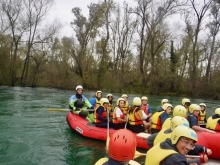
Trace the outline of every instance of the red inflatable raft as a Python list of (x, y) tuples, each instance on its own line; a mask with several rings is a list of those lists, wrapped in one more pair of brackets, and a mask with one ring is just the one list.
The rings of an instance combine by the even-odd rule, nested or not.
[[(77, 115), (71, 112), (68, 112), (67, 116), (66, 114), (66, 118), (67, 122), (72, 130), (72, 131), (85, 137), (101, 140), (104, 140), (104, 142), (107, 138), (107, 129), (105, 128), (101, 128), (97, 127), (93, 124), (89, 123), (88, 121)], [(146, 142), (146, 138), (140, 137), (136, 134), (137, 146), (137, 147), (142, 148), (149, 149), (149, 147)], [(110, 128), (110, 136), (115, 131), (117, 130)]]
[[(72, 131), (85, 137), (101, 140), (104, 140), (104, 142), (107, 138), (107, 129), (105, 128), (101, 128), (97, 127), (93, 124), (90, 123), (86, 120), (75, 114), (71, 112), (68, 112), (67, 116), (66, 114), (66, 118), (67, 122), (72, 130)], [(212, 155), (209, 156), (209, 158), (217, 159), (220, 160), (220, 133), (215, 133), (215, 134), (207, 132), (197, 132), (198, 138), (198, 143), (196, 144), (202, 145), (212, 150)], [(140, 133), (138, 134), (134, 133), (136, 136), (137, 143), (137, 147), (140, 148), (149, 149), (149, 147), (146, 142), (146, 138), (151, 135), (150, 134), (144, 133)], [(115, 130), (111, 128), (110, 129), (110, 137)]]

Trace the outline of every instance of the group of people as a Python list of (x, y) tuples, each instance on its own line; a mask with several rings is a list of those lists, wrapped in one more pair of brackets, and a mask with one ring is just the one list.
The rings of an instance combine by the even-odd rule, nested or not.
[[(206, 131), (211, 132), (216, 131), (220, 131), (220, 108), (217, 108), (214, 115), (206, 119), (206, 104), (202, 103), (198, 105), (199, 104), (191, 104), (190, 100), (186, 98), (182, 99), (182, 105), (178, 105), (173, 108), (172, 104), (170, 104), (168, 99), (162, 99), (161, 105), (153, 115), (152, 110), (148, 103), (148, 98), (145, 96), (140, 97), (135, 97), (131, 106), (128, 101), (128, 96), (124, 93), (116, 102), (116, 107), (113, 106), (113, 95), (109, 93), (106, 97), (102, 97), (102, 91), (97, 91), (94, 97), (88, 100), (83, 94), (83, 88), (80, 84), (76, 88), (76, 94), (70, 97), (69, 102), (69, 107), (73, 112), (86, 119), (91, 123), (93, 123), (98, 127), (102, 127), (106, 128), (108, 125), (115, 129), (120, 129), (125, 128), (129, 129), (133, 132), (138, 133), (142, 132), (157, 133), (163, 128), (169, 127), (171, 119), (175, 116), (181, 116), (187, 119), (189, 123), (190, 128), (196, 131)], [(206, 123), (207, 121), (206, 128), (200, 127), (200, 124)], [(88, 112), (87, 108), (92, 110)], [(171, 111), (173, 115), (170, 117)]]
[[(203, 103), (199, 104), (191, 104), (190, 100), (186, 98), (182, 100), (182, 105), (172, 106), (166, 98), (162, 100), (161, 105), (153, 115), (152, 110), (148, 103), (148, 99), (146, 96), (134, 98), (132, 106), (130, 106), (127, 100), (128, 96), (124, 94), (116, 102), (116, 107), (113, 108), (113, 98), (112, 94), (108, 94), (106, 98), (102, 98), (102, 91), (97, 91), (95, 97), (89, 100), (84, 96), (82, 95), (83, 87), (79, 85), (76, 88), (76, 94), (70, 97), (69, 102), (70, 109), (77, 114), (91, 122), (94, 122), (97, 127), (107, 127), (108, 124), (118, 130), (111, 136), (109, 146), (109, 158), (105, 165), (127, 165), (129, 161), (134, 158), (136, 149), (136, 138), (132, 132), (142, 132), (147, 130), (152, 133), (147, 139), (147, 143), (150, 148), (147, 153), (145, 165), (166, 165), (170, 164), (183, 165), (199, 165), (208, 161), (208, 156), (213, 152), (209, 149), (195, 144), (198, 139), (196, 131), (205, 131), (213, 133), (216, 131), (220, 131), (220, 108), (217, 108), (214, 115), (210, 117), (206, 120), (206, 105)], [(186, 159), (186, 154), (195, 155), (200, 155), (200, 158), (194, 159)], [(90, 113), (85, 109), (88, 108), (94, 109), (94, 112)], [(200, 127), (200, 124), (205, 123), (207, 120), (206, 128)], [(123, 149), (127, 148), (126, 152), (122, 152), (119, 148)], [(172, 118), (168, 115), (172, 112)], [(158, 157), (155, 159), (155, 154)]]

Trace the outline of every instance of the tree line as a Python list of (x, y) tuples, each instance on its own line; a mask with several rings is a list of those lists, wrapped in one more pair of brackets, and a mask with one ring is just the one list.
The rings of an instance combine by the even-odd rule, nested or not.
[(121, 5), (111, 0), (103, 0), (97, 3), (92, 3), (88, 6), (89, 12), (88, 16), (83, 15), (83, 11), (78, 7), (74, 6), (70, 12), (74, 19), (69, 23), (75, 35), (71, 37), (67, 36), (60, 37), (59, 33), (62, 29), (62, 25), (58, 19), (44, 25), (43, 23), (46, 18), (49, 11), (54, 4), (54, 0), (1, 0), (0, 5), (0, 85), (42, 87), (51, 87), (63, 89), (74, 89), (76, 85), (81, 84), (85, 88), (94, 90), (98, 89), (111, 92), (123, 92), (159, 94), (188, 95), (198, 97), (207, 97), (220, 99), (220, 72), (219, 67), (220, 63), (220, 42), (219, 38), (220, 18), (220, 3), (216, 0), (207, 0), (203, 1), (197, 0), (137, 0), (130, 4), (125, 1)]

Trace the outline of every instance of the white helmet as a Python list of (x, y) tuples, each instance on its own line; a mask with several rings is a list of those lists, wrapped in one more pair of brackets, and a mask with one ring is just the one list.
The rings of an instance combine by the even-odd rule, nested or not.
[(169, 103), (168, 99), (162, 99), (161, 101), (162, 107), (164, 103)]
[(84, 88), (80, 85), (79, 84), (76, 88), (76, 92), (78, 89), (82, 89)]
[(141, 99), (139, 97), (135, 97), (133, 100), (133, 105), (136, 106), (140, 106), (141, 104)]

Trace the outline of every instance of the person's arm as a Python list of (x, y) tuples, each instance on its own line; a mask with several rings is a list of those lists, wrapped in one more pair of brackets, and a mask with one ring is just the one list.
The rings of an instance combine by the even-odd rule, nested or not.
[(149, 147), (152, 148), (154, 144), (154, 141), (156, 137), (158, 134), (159, 133), (155, 133), (151, 135), (146, 139), (148, 140), (146, 140)]
[(140, 111), (142, 111), (143, 119), (144, 120), (146, 120), (148, 116), (145, 114), (143, 110)]
[(168, 117), (169, 119), (169, 115), (165, 112), (161, 114), (160, 117), (162, 124), (163, 126), (163, 124)]
[(93, 108), (92, 104), (90, 103), (88, 99), (85, 99), (84, 102), (86, 107), (89, 108)]
[(98, 120), (99, 120), (107, 122), (107, 118), (103, 118), (102, 115), (103, 112), (104, 114), (104, 108), (100, 106), (98, 110)]
[(216, 132), (205, 128), (200, 127), (200, 126), (195, 125), (191, 127), (193, 128), (192, 129), (196, 131), (203, 131), (213, 133), (214, 133)]
[(149, 105), (148, 107), (148, 117), (151, 117), (152, 115), (152, 109)]
[(184, 155), (177, 153), (175, 154), (173, 154), (169, 156), (162, 161), (164, 164), (175, 165), (188, 165), (187, 161)]
[(74, 94), (73, 96), (71, 96), (69, 100), (69, 104), (75, 112), (76, 108), (74, 105), (74, 103), (75, 103), (77, 99), (76, 98)]
[(89, 101), (93, 108), (95, 108), (95, 106), (96, 98), (92, 98), (90, 99), (89, 100)]

